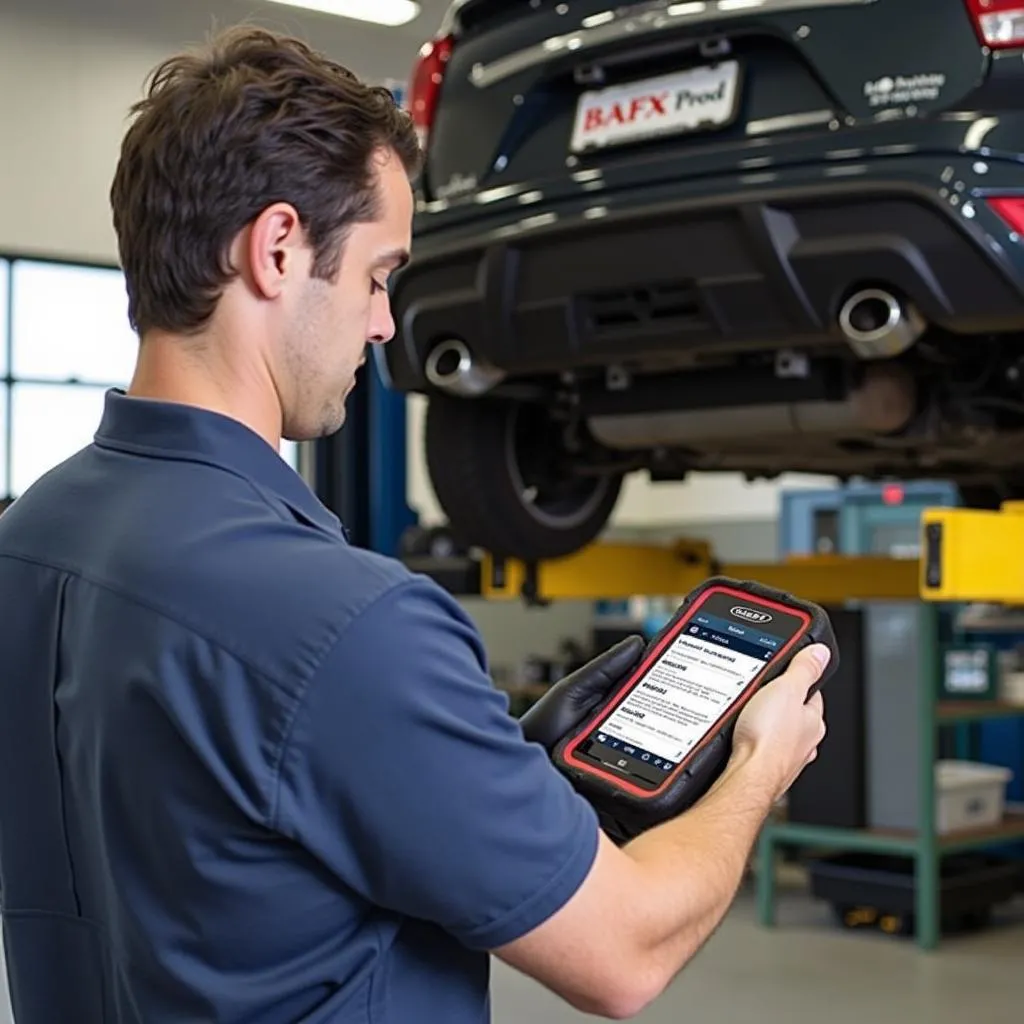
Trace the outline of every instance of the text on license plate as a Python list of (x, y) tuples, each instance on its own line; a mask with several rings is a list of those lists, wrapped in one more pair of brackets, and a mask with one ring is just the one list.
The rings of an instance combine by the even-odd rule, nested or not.
[(692, 131), (707, 127), (719, 127), (730, 123), (736, 113), (740, 65), (735, 60), (585, 93), (579, 99), (571, 145), (572, 151), (636, 141), (656, 135)]

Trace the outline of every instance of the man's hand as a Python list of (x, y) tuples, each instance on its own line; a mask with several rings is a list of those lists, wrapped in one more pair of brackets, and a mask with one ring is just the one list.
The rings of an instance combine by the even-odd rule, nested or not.
[(541, 744), (551, 753), (560, 740), (580, 724), (586, 717), (616, 685), (623, 681), (639, 663), (646, 646), (645, 640), (637, 634), (623, 640), (558, 682), (519, 719), (527, 740)]
[(771, 787), (777, 800), (787, 792), (805, 768), (816, 759), (818, 748), (825, 736), (824, 703), (820, 692), (808, 701), (808, 694), (827, 666), (830, 656), (829, 648), (819, 644), (807, 648), (796, 655), (783, 675), (760, 689), (737, 718), (733, 741), (733, 757), (757, 763), (759, 776)]

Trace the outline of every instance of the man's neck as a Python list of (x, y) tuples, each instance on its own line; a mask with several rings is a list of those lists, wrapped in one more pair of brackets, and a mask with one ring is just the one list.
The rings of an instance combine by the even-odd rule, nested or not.
[(219, 413), (241, 422), (262, 437), (276, 450), (280, 450), (281, 434), (281, 416), (280, 405), (269, 373), (252, 365), (244, 366), (221, 355), (221, 349), (204, 343), (202, 339), (186, 338), (155, 332), (146, 335), (141, 343), (134, 375), (126, 393), (130, 396), (188, 405)]

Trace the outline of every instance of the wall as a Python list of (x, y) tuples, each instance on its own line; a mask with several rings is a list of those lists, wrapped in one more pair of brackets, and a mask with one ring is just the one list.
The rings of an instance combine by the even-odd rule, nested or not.
[(116, 248), (105, 198), (113, 172), (125, 110), (157, 52), (124, 52), (115, 41), (103, 40), (84, 32), (73, 40), (73, 27), (33, 22), (7, 15), (0, 22), (0, 119), (3, 150), (0, 156), (0, 193), (6, 197), (5, 215), (0, 224), (0, 251), (41, 254), (107, 262), (116, 260)]
[(284, 13), (252, 17), (252, 5), (228, 0), (175, 0), (174, 4), (138, 3), (133, 0), (39, 0), (35, 2), (0, 2), (0, 195), (4, 196), (4, 217), (0, 219), (0, 251), (114, 262), (117, 256), (107, 196), (130, 106), (141, 95), (146, 75), (158, 62), (181, 47), (203, 39), (214, 26), (245, 19), (299, 34), (365, 76), (406, 78), (423, 28), (396, 33), (324, 17)]

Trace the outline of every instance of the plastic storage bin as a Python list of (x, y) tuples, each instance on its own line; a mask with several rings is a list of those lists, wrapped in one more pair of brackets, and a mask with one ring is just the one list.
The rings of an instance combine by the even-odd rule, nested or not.
[(1002, 767), (959, 761), (939, 761), (936, 765), (936, 788), (937, 792), (936, 829), (941, 834), (998, 825), (1004, 818), (1006, 786), (1014, 776), (1010, 770)]
[(1011, 671), (1002, 677), (1000, 695), (1001, 700), (1008, 704), (1024, 707), (1024, 671)]

